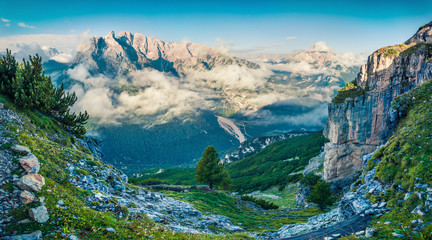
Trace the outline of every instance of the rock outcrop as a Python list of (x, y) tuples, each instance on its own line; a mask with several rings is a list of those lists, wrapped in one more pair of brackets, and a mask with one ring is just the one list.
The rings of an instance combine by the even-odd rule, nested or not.
[(343, 103), (329, 103), (329, 115), (324, 134), (330, 141), (325, 147), (324, 179), (328, 181), (341, 182), (351, 179), (363, 169), (362, 156), (371, 152), (388, 139), (394, 132), (401, 114), (392, 109), (392, 100), (397, 96), (432, 79), (432, 66), (430, 62), (432, 55), (432, 22), (418, 29), (416, 34), (403, 44), (382, 48), (370, 55), (366, 65), (362, 66), (360, 72), (355, 80), (356, 85), (363, 90), (363, 94), (354, 98), (346, 97)]

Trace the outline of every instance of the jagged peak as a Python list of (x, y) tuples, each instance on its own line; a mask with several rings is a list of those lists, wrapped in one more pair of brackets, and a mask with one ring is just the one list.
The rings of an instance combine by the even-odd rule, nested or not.
[(329, 52), (334, 51), (329, 47), (328, 47), (326, 43), (323, 41), (319, 41), (312, 45), (309, 49), (309, 51), (318, 51)]
[(110, 31), (107, 35), (106, 38), (115, 38), (115, 32), (114, 31)]
[(428, 43), (432, 43), (432, 21), (420, 27), (416, 33), (409, 39), (405, 42), (407, 44), (424, 42)]

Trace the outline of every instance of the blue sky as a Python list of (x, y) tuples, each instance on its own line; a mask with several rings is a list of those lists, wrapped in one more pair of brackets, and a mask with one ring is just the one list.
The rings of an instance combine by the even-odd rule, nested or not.
[(233, 52), (242, 53), (287, 53), (295, 50), (307, 48), (317, 41), (325, 41), (327, 45), (339, 52), (368, 53), (383, 46), (401, 43), (411, 36), (418, 27), (432, 20), (432, 1), (423, 0), (417, 1), (373, 1), (369, 0), (357, 1), (277, 1), (273, 0), (249, 1), (168, 1), (57, 1), (20, 1), (0, 0), (0, 39), (17, 35), (51, 34), (60, 35), (80, 34), (86, 31), (90, 31), (89, 35), (105, 35), (111, 30), (136, 32), (170, 41), (181, 41), (185, 40), (215, 47), (222, 42), (231, 47)]

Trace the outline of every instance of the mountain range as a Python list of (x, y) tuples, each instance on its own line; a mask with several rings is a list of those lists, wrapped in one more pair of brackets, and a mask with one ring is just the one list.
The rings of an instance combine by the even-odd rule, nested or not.
[[(104, 155), (107, 161), (126, 168), (128, 164), (134, 163), (144, 168), (163, 163), (175, 166), (193, 163), (206, 145), (215, 145), (219, 151), (224, 152), (239, 146), (243, 141), (265, 134), (283, 133), (292, 130), (314, 130), (323, 127), (327, 116), (326, 105), (339, 88), (353, 79), (362, 62), (361, 58), (348, 53), (338, 54), (321, 42), (316, 43), (309, 49), (276, 59), (254, 59), (248, 60), (239, 58), (222, 49), (212, 48), (197, 44), (184, 42), (180, 43), (164, 41), (136, 33), (122, 32), (117, 35), (112, 31), (105, 37), (93, 37), (82, 46), (72, 61), (68, 64), (58, 62), (53, 59), (44, 64), (47, 73), (51, 75), (56, 84), (64, 84), (66, 89), (76, 92), (79, 101), (73, 108), (77, 111), (87, 110), (91, 117), (89, 126), (90, 135), (99, 136), (108, 146), (117, 145), (118, 149), (107, 148)], [(196, 148), (187, 156), (180, 154), (182, 148), (188, 148), (185, 143)], [(176, 150), (169, 157), (163, 150), (166, 146)], [(116, 142), (130, 141), (126, 149)], [(161, 148), (153, 147), (156, 135)], [(134, 128), (134, 136), (123, 134)]]

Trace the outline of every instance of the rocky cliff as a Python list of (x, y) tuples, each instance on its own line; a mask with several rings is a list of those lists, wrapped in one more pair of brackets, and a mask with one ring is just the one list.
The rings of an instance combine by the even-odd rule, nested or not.
[(394, 132), (401, 114), (392, 108), (392, 100), (397, 96), (423, 83), (432, 79), (432, 64), (430, 64), (432, 55), (432, 22), (423, 26), (408, 40), (402, 44), (379, 49), (369, 56), (366, 65), (362, 66), (360, 71), (351, 88), (343, 89), (338, 93), (343, 97), (328, 105), (329, 115), (324, 134), (330, 141), (325, 147), (324, 180), (334, 181), (349, 180), (363, 169), (362, 156), (371, 152), (386, 141)]

